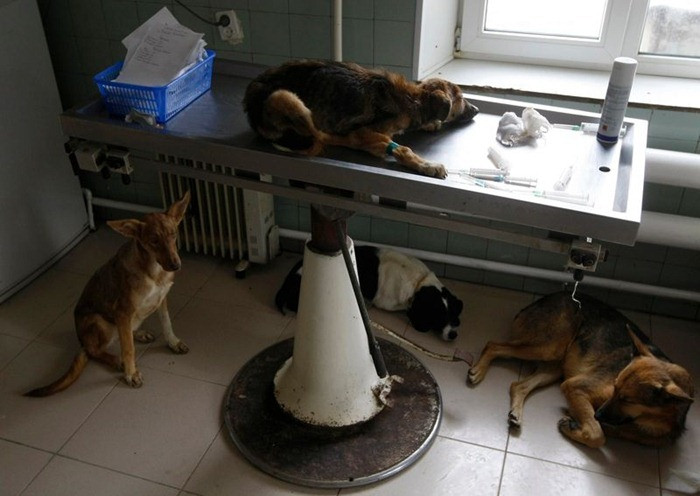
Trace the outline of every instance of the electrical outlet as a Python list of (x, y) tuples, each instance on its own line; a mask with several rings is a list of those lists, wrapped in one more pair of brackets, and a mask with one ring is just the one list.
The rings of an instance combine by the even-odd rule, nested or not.
[(219, 25), (218, 28), (221, 39), (231, 44), (238, 44), (243, 42), (244, 36), (242, 26), (234, 10), (230, 10), (228, 11), (220, 11), (215, 14), (215, 18), (217, 22), (221, 22), (222, 18), (228, 19), (228, 25)]

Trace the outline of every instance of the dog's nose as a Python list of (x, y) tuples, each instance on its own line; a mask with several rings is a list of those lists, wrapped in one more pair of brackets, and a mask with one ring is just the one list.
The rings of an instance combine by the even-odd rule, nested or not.
[(465, 111), (464, 118), (468, 120), (470, 120), (474, 118), (479, 112), (479, 108), (472, 104), (468, 102), (465, 102), (467, 107)]
[(452, 330), (448, 333), (447, 338), (447, 339), (451, 341), (455, 339), (456, 339), (457, 335), (458, 335), (457, 331), (453, 330)]
[(167, 262), (163, 268), (167, 271), (174, 272), (180, 270), (181, 266), (181, 262), (178, 260), (172, 260)]

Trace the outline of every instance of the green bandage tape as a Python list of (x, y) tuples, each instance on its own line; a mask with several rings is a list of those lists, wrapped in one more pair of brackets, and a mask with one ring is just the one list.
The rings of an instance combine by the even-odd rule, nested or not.
[(386, 151), (386, 155), (393, 155), (393, 151), (400, 146), (400, 145), (392, 141), (387, 145)]

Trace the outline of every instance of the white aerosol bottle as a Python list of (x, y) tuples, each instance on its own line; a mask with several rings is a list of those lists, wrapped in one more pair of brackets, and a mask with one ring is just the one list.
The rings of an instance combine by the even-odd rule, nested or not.
[(597, 134), (598, 141), (605, 144), (612, 144), (617, 142), (621, 129), (625, 114), (637, 66), (637, 60), (627, 57), (618, 57), (614, 61), (605, 99), (602, 108), (600, 121)]

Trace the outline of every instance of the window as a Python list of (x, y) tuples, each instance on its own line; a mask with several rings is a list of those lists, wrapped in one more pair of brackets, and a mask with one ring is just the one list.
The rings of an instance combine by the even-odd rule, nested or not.
[(609, 69), (617, 56), (628, 56), (637, 59), (639, 73), (694, 77), (700, 77), (700, 3), (696, 0), (463, 0), (461, 35), (458, 56), (469, 58), (514, 61), (583, 68)]

